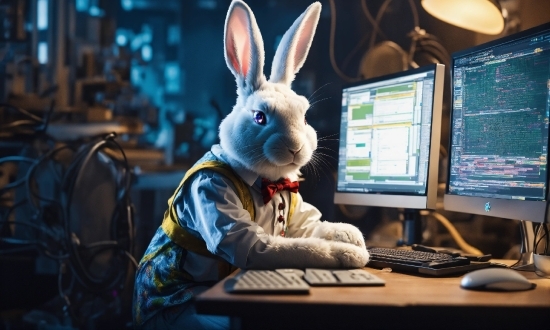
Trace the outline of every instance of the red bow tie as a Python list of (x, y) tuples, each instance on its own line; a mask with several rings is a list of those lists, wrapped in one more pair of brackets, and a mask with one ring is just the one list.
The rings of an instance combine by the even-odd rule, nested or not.
[(263, 197), (264, 204), (266, 204), (270, 201), (272, 197), (277, 191), (288, 190), (291, 192), (298, 193), (299, 182), (297, 181), (292, 182), (287, 178), (281, 179), (275, 182), (269, 180), (262, 177), (262, 185), (261, 189)]

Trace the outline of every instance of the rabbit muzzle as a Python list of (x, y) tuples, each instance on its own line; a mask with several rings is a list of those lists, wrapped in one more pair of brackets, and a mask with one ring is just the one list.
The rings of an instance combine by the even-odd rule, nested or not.
[(264, 147), (264, 152), (267, 160), (274, 165), (279, 166), (293, 166), (302, 167), (308, 163), (312, 154), (312, 148), (305, 143), (300, 141), (293, 141), (290, 139), (282, 137), (275, 137), (268, 140)]

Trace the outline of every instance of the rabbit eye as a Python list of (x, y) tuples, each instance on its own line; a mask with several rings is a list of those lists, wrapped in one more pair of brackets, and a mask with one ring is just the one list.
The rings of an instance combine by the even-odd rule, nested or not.
[(264, 113), (261, 111), (254, 111), (253, 114), (254, 121), (258, 124), (263, 125), (267, 124), (265, 123), (267, 122), (265, 113)]

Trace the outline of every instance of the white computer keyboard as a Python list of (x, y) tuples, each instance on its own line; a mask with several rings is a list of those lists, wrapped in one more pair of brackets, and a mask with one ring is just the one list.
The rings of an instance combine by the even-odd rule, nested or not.
[(297, 269), (255, 270), (246, 270), (242, 271), (234, 277), (227, 280), (224, 287), (227, 292), (234, 293), (309, 293), (309, 286), (380, 286), (385, 285), (385, 281), (374, 275), (362, 269), (339, 270), (337, 269), (313, 269), (309, 268), (304, 271)]
[(304, 272), (297, 269), (280, 269), (276, 270), (248, 270), (242, 271), (234, 277), (227, 280), (224, 287), (227, 292), (234, 293), (255, 293), (259, 292), (276, 293), (309, 293), (309, 286), (302, 278)]
[(319, 269), (306, 269), (304, 276), (305, 281), (309, 283), (312, 286), (380, 286), (385, 285), (385, 281), (378, 277), (362, 269), (337, 270)]

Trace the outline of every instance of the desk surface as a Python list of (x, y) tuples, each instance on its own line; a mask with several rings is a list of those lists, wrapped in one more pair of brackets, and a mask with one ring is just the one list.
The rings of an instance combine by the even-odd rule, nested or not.
[(423, 328), (448, 328), (454, 325), (459, 328), (471, 326), (503, 326), (508, 329), (516, 323), (523, 328), (530, 324), (535, 325), (545, 323), (550, 329), (550, 279), (541, 278), (531, 272), (521, 273), (538, 286), (533, 290), (513, 292), (500, 292), (472, 291), (459, 288), (462, 276), (438, 278), (387, 272), (371, 268), (364, 269), (384, 279), (387, 284), (383, 287), (312, 287), (308, 295), (227, 294), (223, 288), (223, 281), (197, 297), (197, 309), (199, 313), (238, 316), (244, 328), (266, 328), (267, 323), (278, 329), (299, 328), (353, 328), (368, 324), (370, 328), (382, 328), (417, 325)]

